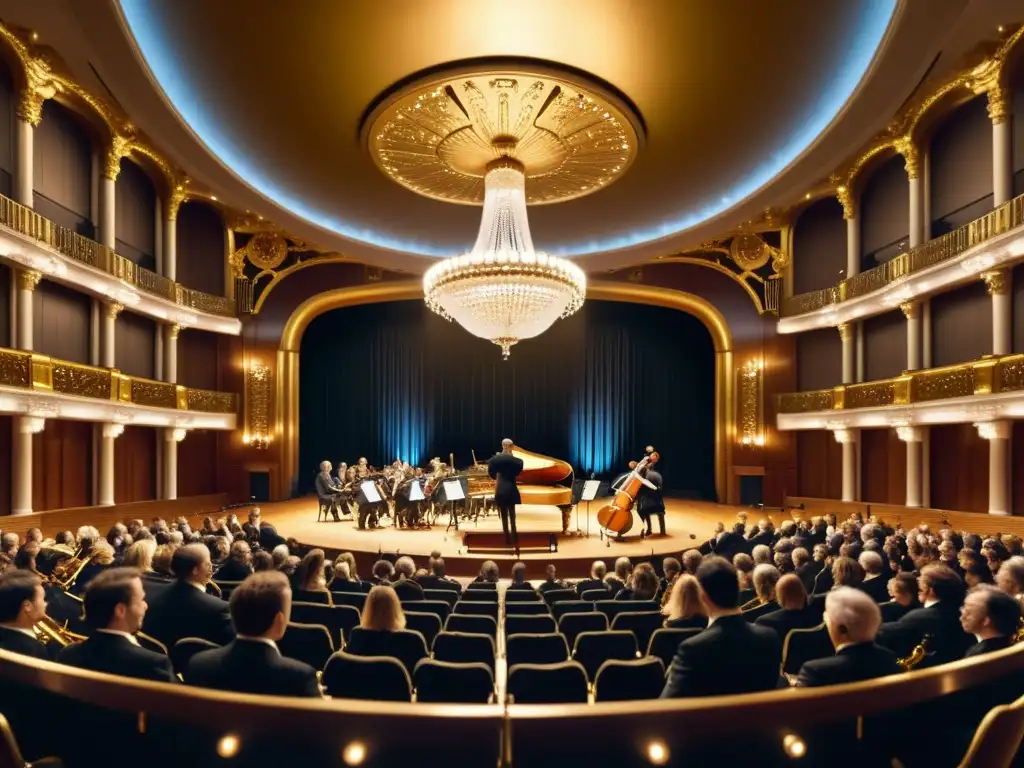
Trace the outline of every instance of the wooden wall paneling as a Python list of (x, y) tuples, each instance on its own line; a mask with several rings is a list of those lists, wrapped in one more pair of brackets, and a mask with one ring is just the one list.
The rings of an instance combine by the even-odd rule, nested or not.
[(932, 366), (937, 367), (976, 360), (992, 352), (992, 300), (984, 283), (980, 280), (951, 291), (931, 297), (932, 339)]
[(89, 364), (91, 297), (55, 282), (41, 280), (35, 290), (33, 300), (33, 347), (36, 352), (72, 362)]
[(1024, 261), (1013, 267), (1011, 271), (1012, 285), (1011, 289), (1012, 311), (1012, 352), (1024, 352)]
[[(11, 495), (11, 469), (13, 416), (3, 413), (0, 417), (0, 516), (10, 515), (12, 502)], [(0, 524), (0, 529), (8, 526)]]
[(121, 503), (153, 500), (156, 496), (156, 451), (157, 429), (151, 427), (127, 426), (123, 434), (115, 440), (115, 503)]
[(777, 421), (776, 400), (778, 394), (795, 391), (797, 382), (796, 349), (795, 338), (791, 335), (781, 335), (774, 333), (774, 318), (765, 318), (763, 403), (764, 423), (766, 443), (761, 450), (762, 461), (765, 468), (763, 491), (763, 503), (776, 506), (781, 504), (784, 496), (797, 486), (797, 434), (780, 431), (776, 428)]
[(992, 208), (993, 197), (992, 126), (987, 111), (987, 97), (978, 96), (949, 114), (935, 132), (929, 147), (929, 175), (931, 186), (931, 237), (937, 237), (977, 218)]
[[(23, 534), (33, 527), (39, 527), (45, 536), (50, 537), (63, 530), (73, 530), (82, 525), (94, 525), (104, 534), (115, 522), (139, 519), (147, 522), (158, 516), (169, 520), (179, 516), (187, 517), (193, 528), (200, 528), (202, 517), (209, 514), (214, 515), (227, 503), (227, 497), (220, 493), (207, 496), (118, 504), (106, 507), (83, 507), (37, 512), (30, 515), (10, 516), (3, 519), (2, 530)], [(237, 513), (244, 517), (244, 509)]]
[(92, 422), (51, 419), (47, 421), (43, 431), (33, 436), (33, 509), (39, 511), (69, 507), (85, 506), (91, 504), (92, 476)]
[(797, 391), (808, 391), (831, 388), (842, 383), (842, 342), (837, 329), (829, 327), (795, 334)]
[(142, 168), (127, 158), (122, 158), (120, 165), (121, 169), (115, 186), (116, 198), (115, 205), (117, 252), (139, 265), (149, 269), (155, 269), (156, 236), (155, 223), (157, 193), (153, 182)]
[(863, 322), (864, 346), (864, 379), (869, 381), (899, 376), (906, 369), (907, 357), (907, 321), (901, 310), (897, 310), (869, 318)]
[(122, 310), (117, 319), (115, 325), (115, 366), (125, 374), (155, 379), (155, 345), (156, 321), (144, 316)]
[(183, 496), (194, 496), (218, 492), (218, 432), (210, 430), (194, 430), (189, 432), (184, 440), (178, 444), (178, 495)]
[(909, 236), (909, 201), (908, 184), (903, 157), (897, 154), (872, 172), (866, 179), (861, 197), (862, 241), (862, 270), (868, 269), (897, 255), (900, 251), (898, 244)]
[(220, 334), (191, 329), (181, 331), (178, 340), (178, 383), (190, 387), (205, 389), (218, 389), (218, 357), (220, 342)]
[(34, 190), (37, 196), (34, 207), (42, 215), (87, 235), (91, 234), (92, 146), (87, 133), (72, 111), (51, 99), (44, 102), (42, 122), (34, 130), (33, 155)]
[(887, 504), (900, 504), (906, 501), (906, 449), (904, 443), (899, 440), (893, 429), (861, 429), (862, 497), (865, 502)]
[(930, 507), (938, 509), (959, 510), (983, 513), (988, 510), (988, 443), (979, 436), (976, 428), (970, 424), (946, 424), (930, 426)]
[(10, 348), (15, 348), (15, 341), (12, 336), (10, 308), (11, 292), (11, 282), (13, 278), (13, 270), (4, 263), (0, 268), (0, 345)]
[(842, 494), (842, 446), (836, 442), (832, 433), (826, 430), (802, 430), (797, 433), (796, 441), (797, 449), (797, 483), (798, 495), (822, 498), (840, 498)]

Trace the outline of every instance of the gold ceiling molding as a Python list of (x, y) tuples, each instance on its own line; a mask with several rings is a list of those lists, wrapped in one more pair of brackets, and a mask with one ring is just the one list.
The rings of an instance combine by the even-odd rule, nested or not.
[(510, 156), (524, 166), (527, 178), (527, 203), (534, 204), (556, 203), (590, 194), (620, 178), (633, 163), (643, 137), (642, 121), (625, 99), (586, 77), (549, 66), (518, 63), (507, 68), (457, 69), (415, 82), (387, 95), (365, 119), (363, 130), (369, 152), (381, 171), (395, 182), (424, 196), (453, 203), (476, 204), (483, 203), (484, 177), (493, 161)]

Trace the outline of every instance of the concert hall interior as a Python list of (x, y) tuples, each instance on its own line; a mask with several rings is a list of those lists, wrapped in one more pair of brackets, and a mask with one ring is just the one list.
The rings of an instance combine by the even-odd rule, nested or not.
[(435, 765), (559, 766), (612, 761), (615, 765), (1012, 766), (1024, 762), (1024, 9), (1019, 0), (377, 0), (0, 0), (0, 765)]

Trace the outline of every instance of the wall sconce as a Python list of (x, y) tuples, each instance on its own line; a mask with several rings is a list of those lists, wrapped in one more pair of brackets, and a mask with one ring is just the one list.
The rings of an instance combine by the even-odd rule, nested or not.
[(252, 447), (258, 450), (266, 450), (269, 446), (272, 440), (270, 435), (262, 433), (257, 433), (251, 434), (247, 431), (243, 436), (243, 443), (247, 446)]
[(247, 366), (245, 382), (246, 396), (246, 430), (243, 436), (243, 443), (258, 450), (266, 450), (271, 442), (270, 427), (270, 409), (272, 378), (272, 372), (269, 366), (255, 361)]
[(763, 395), (763, 362), (759, 360), (750, 360), (738, 371), (739, 429), (739, 443), (745, 446), (764, 446), (765, 442), (762, 405)]

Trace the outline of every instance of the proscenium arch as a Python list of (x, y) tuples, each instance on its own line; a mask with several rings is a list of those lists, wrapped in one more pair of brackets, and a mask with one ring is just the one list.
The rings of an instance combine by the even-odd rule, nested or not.
[[(420, 281), (395, 281), (335, 289), (315, 295), (298, 306), (286, 322), (277, 356), (275, 427), (281, 446), (279, 488), (284, 491), (298, 474), (299, 374), (299, 357), (302, 338), (309, 325), (316, 317), (330, 310), (364, 304), (408, 300), (422, 300), (423, 294)], [(726, 320), (716, 307), (704, 298), (685, 292), (664, 288), (604, 281), (588, 283), (587, 300), (614, 301), (659, 306), (687, 312), (701, 321), (710, 333), (715, 351), (715, 479), (716, 493), (721, 503), (729, 503), (733, 437), (735, 432), (734, 398), (733, 391), (734, 371), (732, 337)]]

